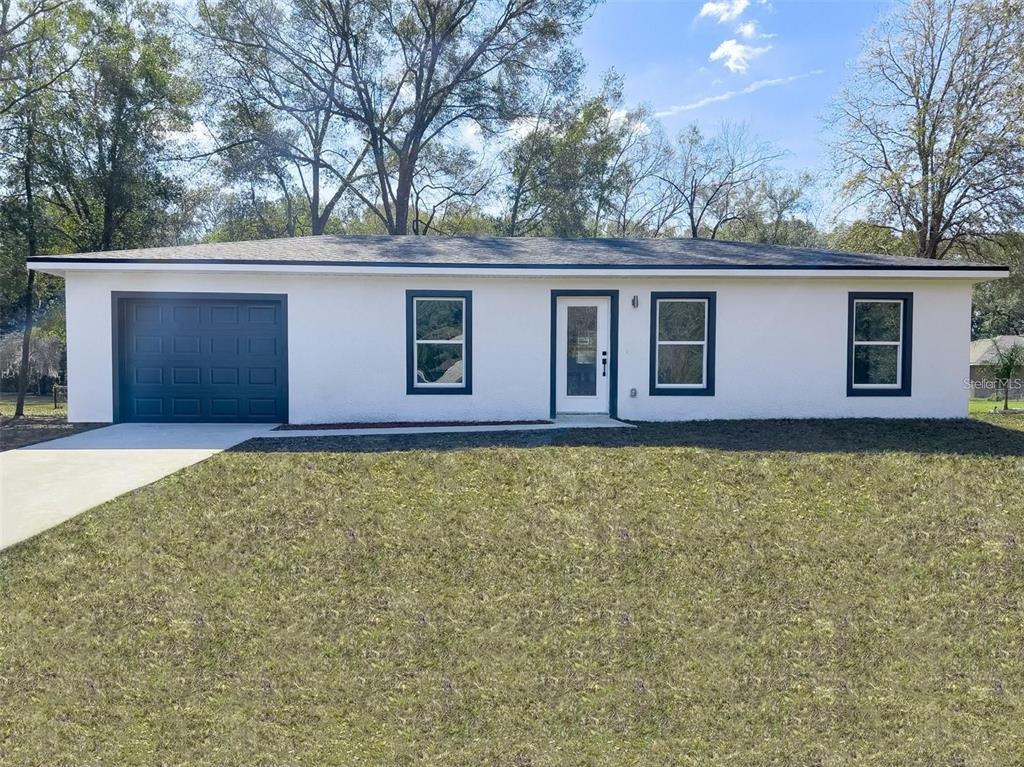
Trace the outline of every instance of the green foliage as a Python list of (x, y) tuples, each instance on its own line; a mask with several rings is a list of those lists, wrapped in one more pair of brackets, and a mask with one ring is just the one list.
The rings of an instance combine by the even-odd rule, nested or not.
[[(15, 196), (10, 196), (0, 200), (0, 335), (7, 332), (23, 327), (24, 302), (27, 272), (26, 267), (27, 244), (26, 239), (26, 212), (24, 203)], [(61, 338), (65, 336), (63, 325), (63, 279), (40, 273), (35, 281), (33, 311), (39, 325), (36, 332)], [(40, 242), (40, 252), (59, 252), (60, 240), (55, 238), (52, 228), (44, 220), (37, 222)]]
[[(1011, 389), (1013, 379), (1019, 379), (1024, 373), (1024, 344), (1016, 344), (1001, 346), (997, 342), (994, 349), (995, 356), (992, 366), (992, 373), (997, 380), (1001, 381), (1004, 394), (1004, 409), (1008, 408)], [(1018, 385), (1016, 394), (1021, 393)]]
[(915, 246), (912, 236), (907, 234), (901, 236), (890, 229), (864, 220), (857, 220), (849, 224), (840, 224), (827, 237), (829, 247), (836, 250), (864, 253), (877, 253), (910, 256), (916, 255)]
[(211, 229), (205, 233), (204, 241), (211, 242), (255, 240), (306, 235), (311, 234), (308, 209), (300, 206), (297, 210), (291, 198), (269, 199), (258, 198), (254, 195), (243, 195), (228, 192), (216, 197)]
[(1003, 416), (965, 422), (754, 422), (645, 425), (638, 429), (508, 435), (465, 435), (466, 447), (457, 438), (339, 441), (290, 440), (224, 453), (82, 515), (0, 555), (0, 693), (5, 762), (12, 764), (252, 764), (297, 765), (738, 765), (971, 765), (997, 767), (1019, 763), (1024, 661), (1020, 656), (1024, 507), (1019, 503), (1024, 419)]
[(1011, 233), (979, 242), (970, 255), (976, 260), (1010, 267), (1010, 274), (1008, 278), (982, 283), (975, 287), (972, 320), (972, 338), (985, 338), (1003, 335), (1024, 335), (1024, 233)]
[(549, 120), (538, 120), (530, 131), (510, 148), (505, 157), (509, 180), (506, 194), (510, 202), (502, 227), (510, 235), (534, 234), (567, 237), (597, 236), (601, 234), (601, 210), (594, 208), (598, 201), (606, 200), (627, 181), (629, 167), (613, 162), (621, 155), (631, 132), (635, 130), (638, 114), (627, 114), (623, 107), (623, 79), (613, 71), (606, 75), (601, 90), (580, 103), (570, 102), (561, 106), (559, 113)]
[(171, 134), (191, 128), (190, 108), (198, 99), (197, 86), (183, 75), (183, 60), (168, 27), (168, 9), (155, 0), (105, 0), (90, 9), (81, 42), (86, 51), (55, 104), (50, 122), (46, 125), (42, 167), (54, 228), (66, 239), (68, 249), (84, 251), (158, 245), (181, 234), (172, 211), (184, 195), (183, 183), (168, 175), (161, 164), (172, 145)]
[(805, 247), (822, 247), (825, 243), (825, 236), (807, 217), (811, 212), (811, 204), (807, 196), (808, 190), (815, 181), (808, 172), (792, 178), (766, 171), (754, 182), (746, 185), (745, 194), (746, 199), (740, 206), (737, 219), (721, 226), (718, 234), (722, 239), (781, 245)]

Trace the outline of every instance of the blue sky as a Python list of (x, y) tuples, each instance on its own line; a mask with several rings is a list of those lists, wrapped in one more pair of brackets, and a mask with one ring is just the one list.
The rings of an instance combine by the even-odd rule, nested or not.
[(820, 170), (827, 166), (828, 153), (820, 118), (845, 78), (848, 65), (860, 54), (862, 36), (891, 5), (870, 0), (802, 2), (782, 0), (605, 0), (586, 25), (579, 43), (588, 65), (588, 81), (596, 87), (603, 73), (612, 67), (625, 76), (627, 104), (648, 103), (654, 108), (669, 136), (693, 121), (711, 131), (723, 120), (748, 122), (754, 133), (787, 151), (786, 166)]

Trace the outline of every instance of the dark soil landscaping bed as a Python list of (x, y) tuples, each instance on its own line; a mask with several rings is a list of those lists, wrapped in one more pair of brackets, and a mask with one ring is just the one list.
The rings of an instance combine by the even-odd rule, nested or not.
[(539, 425), (553, 423), (549, 420), (511, 420), (509, 421), (409, 421), (387, 422), (349, 422), (314, 424), (286, 424), (279, 426), (274, 430), (318, 430), (341, 429), (377, 429), (427, 427), (487, 426), (524, 425)]

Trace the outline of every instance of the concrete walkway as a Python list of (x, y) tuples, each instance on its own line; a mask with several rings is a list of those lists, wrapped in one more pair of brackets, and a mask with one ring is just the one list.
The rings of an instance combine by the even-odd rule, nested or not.
[(0, 453), (0, 549), (19, 542), (131, 490), (144, 486), (251, 438), (267, 434), (274, 425), (252, 424), (119, 424), (6, 452)]

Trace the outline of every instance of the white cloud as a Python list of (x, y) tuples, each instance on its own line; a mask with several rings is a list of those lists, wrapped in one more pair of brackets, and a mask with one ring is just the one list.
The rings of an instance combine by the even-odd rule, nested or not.
[(719, 23), (723, 23), (737, 19), (749, 5), (749, 0), (710, 0), (701, 7), (699, 17), (711, 16), (717, 19)]
[(759, 47), (740, 43), (734, 39), (729, 39), (721, 43), (709, 56), (710, 61), (722, 60), (725, 67), (733, 72), (742, 73), (747, 70), (750, 60), (770, 50), (772, 46), (765, 46)]
[(654, 116), (660, 118), (668, 117), (684, 112), (696, 110), (714, 103), (725, 102), (735, 97), (753, 93), (764, 88), (782, 86), (809, 77), (823, 74), (823, 70), (813, 70), (801, 74), (778, 78), (755, 81), (742, 89), (730, 91), (712, 96), (705, 97), (696, 101), (685, 104), (671, 106), (656, 112)]
[(753, 38), (757, 35), (757, 23), (754, 21), (748, 21), (739, 25), (736, 29), (736, 33), (743, 37), (748, 39)]
[(735, 31), (742, 37), (748, 39), (766, 39), (776, 37), (775, 33), (763, 33), (759, 30), (757, 21), (750, 20), (742, 23), (737, 26)]

